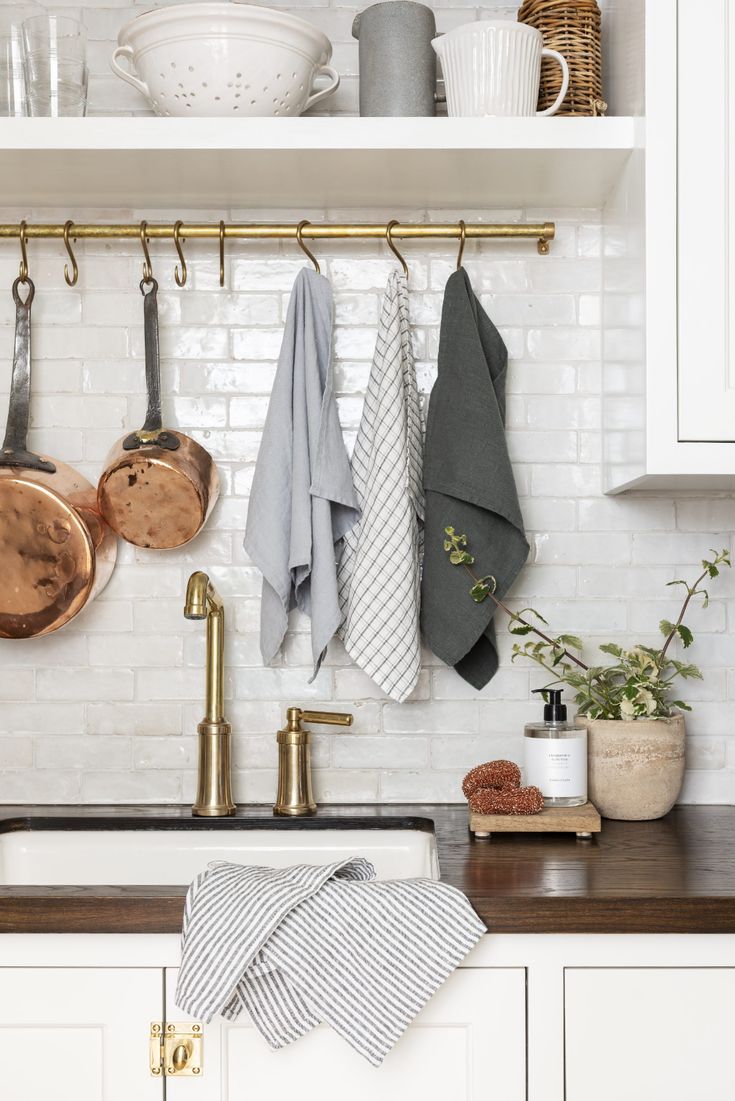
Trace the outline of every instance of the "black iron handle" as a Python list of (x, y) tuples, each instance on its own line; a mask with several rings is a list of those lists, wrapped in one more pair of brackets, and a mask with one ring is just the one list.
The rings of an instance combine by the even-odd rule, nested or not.
[(158, 281), (152, 277), (148, 280), (143, 279), (139, 285), (144, 299), (144, 330), (145, 362), (147, 397), (148, 402), (146, 418), (143, 426), (139, 431), (128, 436), (123, 443), (124, 450), (135, 450), (143, 446), (152, 445), (175, 451), (181, 444), (177, 436), (162, 429), (159, 333), (157, 297)]
[[(36, 287), (27, 275), (25, 279), (17, 278), (11, 287), (16, 310), (14, 354), (6, 430), (0, 460), (0, 467), (17, 467), (55, 473), (56, 469), (54, 464), (26, 450), (30, 408), (31, 362), (31, 307)], [(19, 289), (21, 283), (28, 288), (25, 300), (21, 297)]]

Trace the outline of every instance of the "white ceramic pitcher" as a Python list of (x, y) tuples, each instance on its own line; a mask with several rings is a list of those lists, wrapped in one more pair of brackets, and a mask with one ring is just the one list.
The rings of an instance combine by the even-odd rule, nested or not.
[[(462, 25), (432, 40), (433, 47), (441, 61), (446, 89), (448, 114), (453, 117), (554, 115), (559, 108), (568, 90), (569, 72), (565, 58), (556, 51), (544, 47), (541, 32), (527, 24), (504, 20), (483, 20)], [(546, 110), (537, 112), (542, 57), (553, 57), (562, 68), (562, 86), (554, 104)]]

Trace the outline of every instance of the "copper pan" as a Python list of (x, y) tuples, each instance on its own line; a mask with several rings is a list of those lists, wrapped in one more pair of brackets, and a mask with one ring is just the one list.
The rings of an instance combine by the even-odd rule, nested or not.
[[(31, 357), (30, 342), (31, 306), (36, 288), (28, 277), (14, 281), (12, 292), (16, 307), (15, 348), (6, 434), (0, 458), (0, 638), (27, 638), (48, 634), (64, 626), (106, 586), (116, 561), (116, 537), (98, 513), (94, 486), (68, 465), (28, 452), (26, 443), (29, 418)], [(22, 283), (28, 290), (24, 301), (18, 290)]]
[(156, 549), (176, 548), (189, 542), (203, 527), (219, 495), (219, 480), (215, 464), (209, 453), (193, 439), (179, 432), (162, 428), (158, 331), (157, 282), (152, 276), (140, 283), (144, 301), (144, 327), (148, 410), (143, 428), (116, 443), (107, 457), (106, 467), (98, 483), (98, 502), (100, 511), (110, 526), (125, 540), (137, 546)]

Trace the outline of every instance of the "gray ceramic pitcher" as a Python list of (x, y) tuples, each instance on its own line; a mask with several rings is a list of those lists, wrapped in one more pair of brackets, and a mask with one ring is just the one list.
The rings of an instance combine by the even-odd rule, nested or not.
[(436, 59), (431, 43), (436, 34), (434, 11), (415, 0), (388, 0), (372, 5), (356, 16), (352, 28), (353, 37), (359, 40), (359, 100), (361, 116), (435, 116)]

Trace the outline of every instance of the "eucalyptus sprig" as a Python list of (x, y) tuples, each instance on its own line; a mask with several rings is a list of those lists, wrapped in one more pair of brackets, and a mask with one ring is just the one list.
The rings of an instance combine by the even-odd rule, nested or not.
[(672, 684), (679, 677), (685, 680), (703, 678), (700, 670), (694, 665), (669, 656), (668, 651), (673, 641), (678, 639), (686, 650), (693, 641), (692, 633), (683, 620), (693, 599), (701, 596), (703, 608), (709, 604), (709, 595), (702, 582), (719, 576), (721, 566), (731, 566), (729, 550), (712, 551), (713, 559), (702, 561), (702, 572), (693, 583), (680, 579), (670, 582), (668, 586), (683, 586), (686, 591), (681, 610), (675, 621), (661, 620), (659, 628), (666, 640), (660, 649), (639, 645), (627, 650), (612, 642), (599, 645), (599, 651), (616, 659), (612, 664), (588, 666), (573, 651), (582, 651), (582, 640), (571, 634), (549, 635), (543, 629), (549, 625), (537, 610), (527, 607), (516, 613), (496, 596), (496, 579), (491, 575), (477, 577), (472, 568), (476, 560), (468, 549), (468, 537), (456, 533), (454, 527), (446, 527), (444, 548), (452, 565), (462, 565), (473, 581), (470, 596), (479, 604), (489, 597), (510, 619), (510, 633), (516, 636), (537, 636), (513, 645), (512, 660), (521, 657), (530, 658), (554, 677), (545, 688), (562, 682), (575, 690), (575, 701), (580, 715), (595, 719), (669, 718), (675, 710), (692, 710), (684, 700), (672, 698)]

